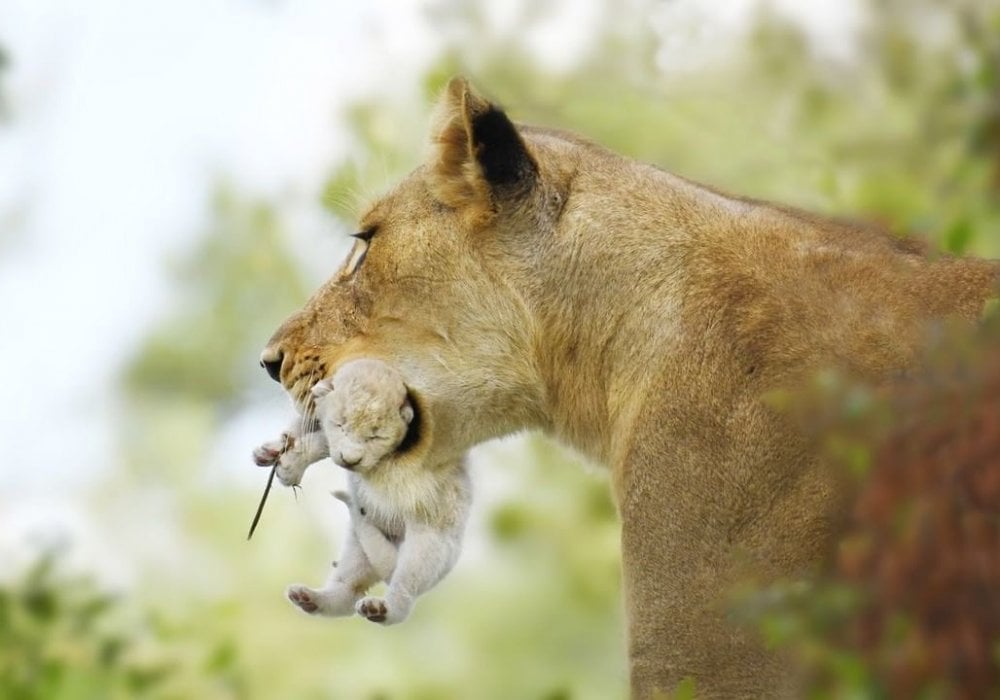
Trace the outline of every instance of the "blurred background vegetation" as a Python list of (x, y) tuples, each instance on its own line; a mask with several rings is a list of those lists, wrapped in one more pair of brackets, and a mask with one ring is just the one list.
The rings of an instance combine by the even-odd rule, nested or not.
[[(617, 551), (618, 525), (604, 475), (536, 435), (490, 444), (474, 453), (476, 502), (467, 551), (453, 574), (422, 600), (407, 624), (387, 630), (362, 621), (306, 619), (283, 600), (283, 587), (294, 580), (319, 584), (336, 552), (346, 519), (326, 492), (341, 479), (333, 465), (312, 470), (298, 499), (285, 489), (273, 492), (253, 542), (242, 540), (266, 474), (234, 482), (219, 465), (230, 453), (219, 444), (252, 404), (274, 423), (248, 437), (260, 441), (278, 433), (288, 410), (254, 360), (271, 332), (340, 262), (303, 248), (283, 204), (243, 192), (231, 179), (220, 178), (209, 193), (211, 220), (187, 252), (167, 262), (174, 282), (168, 306), (130, 354), (117, 379), (114, 444), (109, 469), (81, 497), (95, 523), (136, 566), (127, 585), (106, 584), (99, 572), (68, 565), (73, 541), (38, 544), (29, 564), (7, 567), (0, 579), (0, 698), (164, 697), (441, 699), (474, 698), (605, 699), (626, 697), (627, 682)], [(724, 48), (711, 40), (713, 17), (678, 2), (599, 2), (600, 29), (571, 65), (552, 68), (536, 60), (528, 39), (551, 3), (523, 3), (521, 15), (500, 30), (490, 20), (486, 1), (436, 0), (422, 6), (441, 34), (432, 64), (409, 91), (378, 89), (343, 108), (352, 137), (348, 156), (331, 163), (317, 207), (326, 206), (332, 230), (348, 229), (366, 197), (386, 187), (421, 160), (428, 108), (448, 77), (463, 72), (520, 121), (572, 129), (625, 154), (733, 192), (880, 223), (898, 234), (924, 236), (944, 251), (1000, 257), (1000, 0), (866, 0), (857, 32), (840, 38), (844, 45), (823, 50), (800, 24), (764, 5)], [(931, 672), (891, 684), (888, 671), (902, 664), (888, 649), (909, 628), (905, 611), (893, 617), (890, 642), (868, 629), (867, 647), (846, 631), (872, 600), (865, 556), (858, 555), (828, 582), (752, 592), (733, 609), (777, 645), (792, 645), (816, 670), (816, 697), (948, 697), (948, 666), (928, 665), (926, 648), (913, 656)], [(851, 434), (854, 468), (863, 475), (878, 473), (883, 436)], [(973, 529), (991, 543), (999, 511), (988, 504)], [(1000, 652), (994, 627), (986, 652), (986, 683), (994, 682)], [(17, 105), (3, 102), (5, 53), (0, 48), (0, 117), (18, 118)], [(997, 606), (995, 591), (976, 598), (984, 614)]]

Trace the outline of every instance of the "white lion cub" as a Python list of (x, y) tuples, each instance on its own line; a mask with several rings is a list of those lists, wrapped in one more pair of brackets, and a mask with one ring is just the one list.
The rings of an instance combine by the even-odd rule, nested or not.
[(298, 421), (285, 431), (278, 440), (266, 442), (253, 451), (254, 462), (261, 466), (275, 466), (277, 479), (286, 486), (298, 486), (307, 467), (329, 456), (346, 469), (362, 471), (369, 469), (395, 450), (403, 440), (414, 415), (402, 377), (382, 361), (363, 359), (346, 363), (330, 378), (319, 382), (312, 388), (315, 420)]
[[(463, 460), (438, 464), (425, 463), (397, 451), (415, 415), (401, 375), (382, 361), (363, 359), (346, 363), (331, 378), (318, 383), (313, 390), (321, 432), (331, 458), (350, 472), (348, 479), (349, 493), (334, 494), (348, 505), (351, 521), (341, 556), (324, 586), (318, 590), (295, 584), (286, 589), (288, 598), (305, 612), (331, 616), (345, 616), (356, 612), (371, 621), (392, 625), (407, 618), (417, 597), (436, 585), (451, 569), (458, 558), (471, 499), (471, 486)], [(384, 598), (363, 595), (379, 580), (389, 584)], [(308, 449), (301, 451), (304, 459), (315, 454)], [(292, 465), (301, 477), (302, 467)], [(306, 436), (307, 445), (316, 438)]]

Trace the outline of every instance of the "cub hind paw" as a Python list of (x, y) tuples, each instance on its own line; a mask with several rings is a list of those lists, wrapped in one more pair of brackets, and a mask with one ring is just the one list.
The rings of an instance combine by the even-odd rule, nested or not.
[(386, 602), (383, 598), (373, 597), (365, 597), (357, 602), (355, 608), (357, 614), (373, 622), (384, 623), (388, 615), (388, 610)]
[(286, 595), (289, 600), (306, 613), (313, 614), (319, 610), (319, 601), (315, 591), (303, 585), (291, 585), (286, 590)]

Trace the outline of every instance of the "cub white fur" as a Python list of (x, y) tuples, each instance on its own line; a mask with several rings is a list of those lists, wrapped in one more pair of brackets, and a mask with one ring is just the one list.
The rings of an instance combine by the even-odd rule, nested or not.
[[(307, 465), (328, 455), (349, 472), (349, 493), (334, 494), (348, 505), (351, 521), (341, 556), (324, 586), (317, 590), (298, 584), (288, 587), (287, 597), (305, 612), (333, 616), (359, 614), (372, 621), (391, 625), (407, 618), (417, 597), (433, 587), (450, 571), (460, 554), (462, 538), (471, 500), (471, 486), (463, 461), (429, 465), (394, 453), (405, 436), (414, 415), (401, 375), (382, 361), (362, 359), (346, 363), (331, 378), (318, 383), (313, 390), (319, 429), (303, 434), (292, 429), (280, 440), (266, 443), (253, 452), (257, 464), (275, 464), (278, 477), (286, 486), (298, 484)], [(379, 580), (389, 584), (384, 598), (363, 596)]]
[(370, 470), (384, 458), (395, 451), (404, 438), (414, 415), (402, 377), (393, 368), (378, 360), (361, 359), (347, 363), (336, 372), (332, 378), (320, 381), (312, 388), (320, 429), (328, 442), (331, 459), (341, 466), (362, 473)]
[(276, 466), (276, 476), (284, 486), (295, 486), (299, 484), (308, 466), (328, 456), (345, 469), (368, 470), (396, 449), (405, 436), (414, 414), (401, 375), (388, 365), (378, 360), (360, 359), (345, 364), (330, 378), (322, 380), (313, 387), (316, 423), (300, 422), (293, 425), (276, 440), (265, 443), (254, 450), (254, 461), (261, 466)]

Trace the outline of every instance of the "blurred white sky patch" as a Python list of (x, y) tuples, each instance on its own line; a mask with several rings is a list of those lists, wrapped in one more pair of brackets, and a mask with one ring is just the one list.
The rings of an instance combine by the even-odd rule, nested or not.
[(796, 0), (762, 0), (774, 5), (777, 11), (792, 20), (805, 30), (815, 51), (820, 55), (841, 61), (849, 61), (856, 56), (855, 40), (867, 20), (866, 9), (860, 0), (840, 0), (836, 2), (827, 1), (823, 2)]
[(801, 27), (809, 38), (813, 50), (823, 57), (839, 61), (849, 61), (855, 54), (854, 38), (865, 21), (864, 9), (860, 0), (816, 1), (788, 0), (716, 0), (709, 2), (698, 0), (661, 0), (650, 21), (659, 38), (660, 44), (656, 59), (658, 68), (667, 73), (679, 73), (695, 71), (715, 61), (724, 59), (752, 25), (752, 19), (762, 12), (773, 12)]
[(221, 0), (182, 0), (170, 3), (115, 1), (92, 3), (16, 0), (0, 5), (0, 42), (10, 54), (12, 66), (7, 84), (14, 120), (0, 129), (0, 207), (27, 209), (0, 262), (0, 324), (4, 331), (0, 361), (17, 368), (5, 385), (0, 434), (9, 451), (0, 471), (18, 474), (17, 484), (50, 487), (88, 478), (100, 469), (109, 448), (111, 394), (121, 363), (163, 308), (169, 291), (163, 261), (186, 248), (203, 228), (207, 196), (216, 177), (225, 176), (249, 193), (281, 198), (289, 207), (315, 209), (326, 169), (342, 155), (346, 145), (338, 114), (379, 74), (411, 81), (431, 55), (413, 31), (409, 46), (402, 40), (417, 6), (399, 5), (384, 31), (386, 8), (346, 2), (255, 3)]
[[(498, 34), (519, 34), (522, 42), (539, 62), (551, 70), (558, 71), (569, 70), (581, 60), (591, 46), (593, 37), (603, 16), (604, 3), (587, 0), (549, 0), (542, 2), (535, 0), (510, 0), (503, 2), (486, 3), (486, 7), (492, 30)], [(627, 11), (629, 3), (622, 1), (622, 8)], [(530, 18), (530, 22), (522, 22), (522, 18)]]
[(128, 562), (123, 560), (114, 542), (101, 532), (83, 505), (63, 496), (63, 498), (26, 498), (9, 504), (0, 514), (0, 584), (9, 583), (20, 578), (28, 568), (36, 563), (40, 552), (59, 554), (59, 573), (68, 577), (96, 574), (98, 582), (104, 587), (113, 590), (127, 587), (133, 582), (134, 572)]

